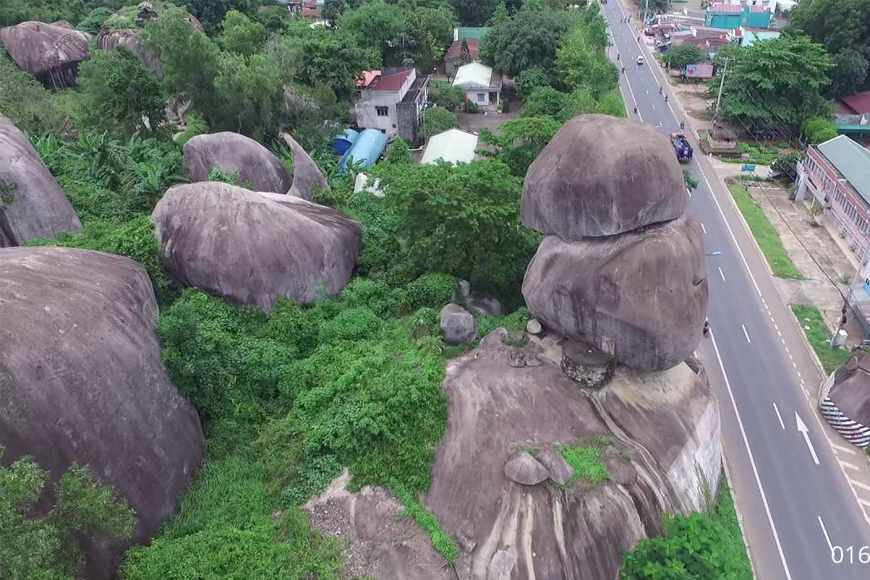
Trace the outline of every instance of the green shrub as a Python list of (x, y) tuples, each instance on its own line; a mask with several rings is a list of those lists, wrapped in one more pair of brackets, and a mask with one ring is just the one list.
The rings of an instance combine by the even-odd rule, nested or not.
[(816, 144), (824, 142), (834, 138), (838, 135), (835, 124), (830, 119), (823, 117), (812, 117), (804, 122), (801, 127), (803, 132), (811, 144)]
[(608, 438), (591, 438), (587, 440), (579, 440), (566, 444), (558, 444), (554, 447), (574, 470), (574, 476), (567, 482), (566, 487), (578, 482), (587, 487), (594, 487), (609, 479), (609, 474), (602, 460), (603, 456), (603, 447), (610, 442)]
[(208, 127), (203, 117), (195, 113), (189, 112), (184, 115), (185, 123), (185, 130), (174, 137), (174, 140), (181, 148), (192, 138), (199, 135), (208, 133)]
[(397, 307), (400, 313), (408, 313), (423, 307), (439, 308), (452, 301), (454, 294), (458, 288), (458, 280), (450, 275), (434, 273), (424, 275), (409, 284), (397, 292)]
[(393, 490), (405, 508), (405, 513), (416, 521), (430, 536), (433, 547), (444, 558), (447, 563), (452, 564), (458, 555), (458, 549), (454, 541), (443, 530), (434, 515), (423, 507), (413, 494), (400, 485), (394, 485)]
[(79, 30), (95, 35), (100, 32), (100, 30), (103, 24), (113, 13), (111, 10), (105, 7), (94, 8), (76, 27)]
[(791, 152), (786, 154), (777, 156), (771, 166), (771, 168), (776, 177), (788, 179), (793, 182), (796, 181), (797, 173), (797, 164), (800, 159), (800, 154), (796, 152)]
[(365, 307), (354, 307), (342, 311), (333, 318), (325, 322), (321, 328), (321, 342), (329, 343), (338, 340), (347, 340), (356, 341), (370, 338), (380, 330), (383, 322), (373, 311)]

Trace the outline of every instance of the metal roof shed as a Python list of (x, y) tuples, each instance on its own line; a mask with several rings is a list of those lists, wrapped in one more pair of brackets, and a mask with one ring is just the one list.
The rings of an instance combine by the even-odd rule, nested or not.
[(431, 137), (421, 159), (421, 164), (432, 164), (440, 159), (449, 163), (465, 163), (473, 160), (478, 141), (478, 136), (456, 129), (451, 129)]
[(870, 152), (845, 135), (841, 135), (817, 146), (827, 159), (843, 176), (868, 204), (870, 204)]
[(453, 82), (453, 86), (458, 86), (465, 89), (474, 88), (489, 88), (493, 73), (493, 69), (481, 63), (474, 62), (459, 67), (456, 73), (456, 76)]
[(352, 158), (355, 164), (361, 165), (364, 167), (370, 167), (374, 165), (386, 146), (388, 138), (385, 134), (378, 130), (374, 129), (366, 129), (359, 134), (353, 145), (341, 158), (338, 165), (340, 170), (343, 171), (347, 168), (348, 161)]

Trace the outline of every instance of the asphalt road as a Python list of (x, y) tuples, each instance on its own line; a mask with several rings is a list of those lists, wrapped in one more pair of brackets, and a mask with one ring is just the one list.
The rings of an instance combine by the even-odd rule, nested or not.
[[(700, 183), (691, 194), (689, 213), (703, 223), (707, 253), (721, 252), (720, 256), (707, 256), (707, 271), (710, 294), (709, 317), (713, 333), (699, 348), (720, 406), (726, 459), (757, 577), (763, 580), (870, 580), (870, 527), (830, 443), (828, 431), (814, 414), (812, 401), (821, 378), (804, 345), (788, 309), (777, 293), (767, 270), (727, 193), (695, 142), (696, 158), (686, 166)], [(637, 103), (638, 113), (629, 115), (657, 127), (662, 133), (678, 132), (681, 115), (673, 102), (667, 104), (659, 91), (662, 77), (649, 53), (639, 45), (635, 17), (630, 24), (620, 22), (628, 14), (618, 0), (611, 0), (602, 7), (611, 29), (613, 58), (620, 54), (620, 66), (626, 66), (622, 81), (629, 113)], [(636, 65), (637, 55), (645, 55), (646, 65)], [(806, 427), (806, 433), (798, 430), (798, 416)]]

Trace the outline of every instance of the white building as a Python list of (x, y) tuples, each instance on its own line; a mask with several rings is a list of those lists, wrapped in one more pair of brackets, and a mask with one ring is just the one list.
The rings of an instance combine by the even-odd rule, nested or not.
[(484, 64), (475, 62), (464, 65), (457, 69), (456, 76), (452, 84), (463, 89), (467, 100), (474, 103), (480, 108), (486, 110), (495, 110), (500, 102), (500, 92), (502, 88), (502, 79), (500, 74)]
[(430, 137), (420, 162), (424, 164), (432, 164), (439, 160), (445, 161), (453, 164), (471, 162), (474, 158), (479, 136), (456, 129), (451, 129)]
[(355, 106), (358, 126), (363, 129), (377, 129), (389, 136), (398, 135), (412, 144), (416, 142), (420, 118), (428, 99), (428, 77), (418, 78), (415, 69), (407, 70), (385, 74), (381, 71), (365, 71), (358, 84), (359, 93)]

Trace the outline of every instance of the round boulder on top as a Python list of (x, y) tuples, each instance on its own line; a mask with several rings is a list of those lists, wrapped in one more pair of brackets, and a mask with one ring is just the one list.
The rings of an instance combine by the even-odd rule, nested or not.
[[(166, 516), (171, 513), (201, 460), (204, 440), (200, 420), (194, 408), (176, 391), (166, 374), (155, 329), (158, 311), (150, 279), (141, 266), (127, 258), (100, 252), (52, 247), (0, 249), (0, 401), (0, 446), (6, 447), (5, 463), (29, 454), (56, 480), (75, 462), (87, 466), (102, 483), (110, 485), (127, 500), (138, 518), (132, 541), (143, 544), (155, 534)], [(85, 537), (83, 545), (87, 558), (82, 576), (89, 579), (111, 579), (129, 543), (108, 546)], [(49, 508), (52, 498), (42, 496), (39, 509)]]
[(229, 174), (237, 174), (238, 183), (248, 183), (257, 191), (286, 194), (292, 186), (292, 179), (288, 170), (275, 155), (255, 140), (233, 132), (222, 132), (213, 134), (199, 135), (192, 138), (184, 145), (184, 163), (188, 171), (191, 182), (207, 182), (212, 169), (216, 167)]
[(0, 116), (0, 247), (21, 245), (39, 238), (51, 238), (62, 232), (82, 232), (82, 226), (68, 199), (25, 134), (21, 131), (7, 118)]
[(90, 42), (90, 34), (70, 29), (66, 26), (33, 21), (29, 21), (0, 29), (0, 40), (10, 56), (21, 69), (33, 75), (47, 86), (64, 87), (74, 85), (79, 63), (89, 58)]
[(161, 247), (161, 258), (168, 271), (185, 286), (193, 286), (236, 303), (256, 305), (269, 313), (279, 298), (284, 297), (304, 304), (339, 293), (351, 277), (361, 245), (361, 229), (359, 224), (330, 208), (287, 195), (257, 192), (218, 182), (206, 182), (171, 187), (158, 203), (152, 215)]
[(642, 370), (660, 370), (670, 368), (687, 359), (695, 349), (700, 338), (706, 313), (708, 296), (701, 231), (697, 222), (684, 216), (677, 220), (606, 238), (589, 238), (569, 243), (551, 235), (542, 242), (525, 275), (522, 291), (529, 309), (546, 327), (563, 336), (584, 342), (614, 357), (617, 362)]
[(527, 227), (549, 235), (557, 235), (566, 240), (575, 240), (585, 237), (609, 236), (678, 217), (686, 210), (687, 200), (683, 175), (667, 138), (648, 125), (605, 115), (581, 115), (571, 120), (562, 127), (531, 165), (525, 179), (522, 200), (522, 221)]

